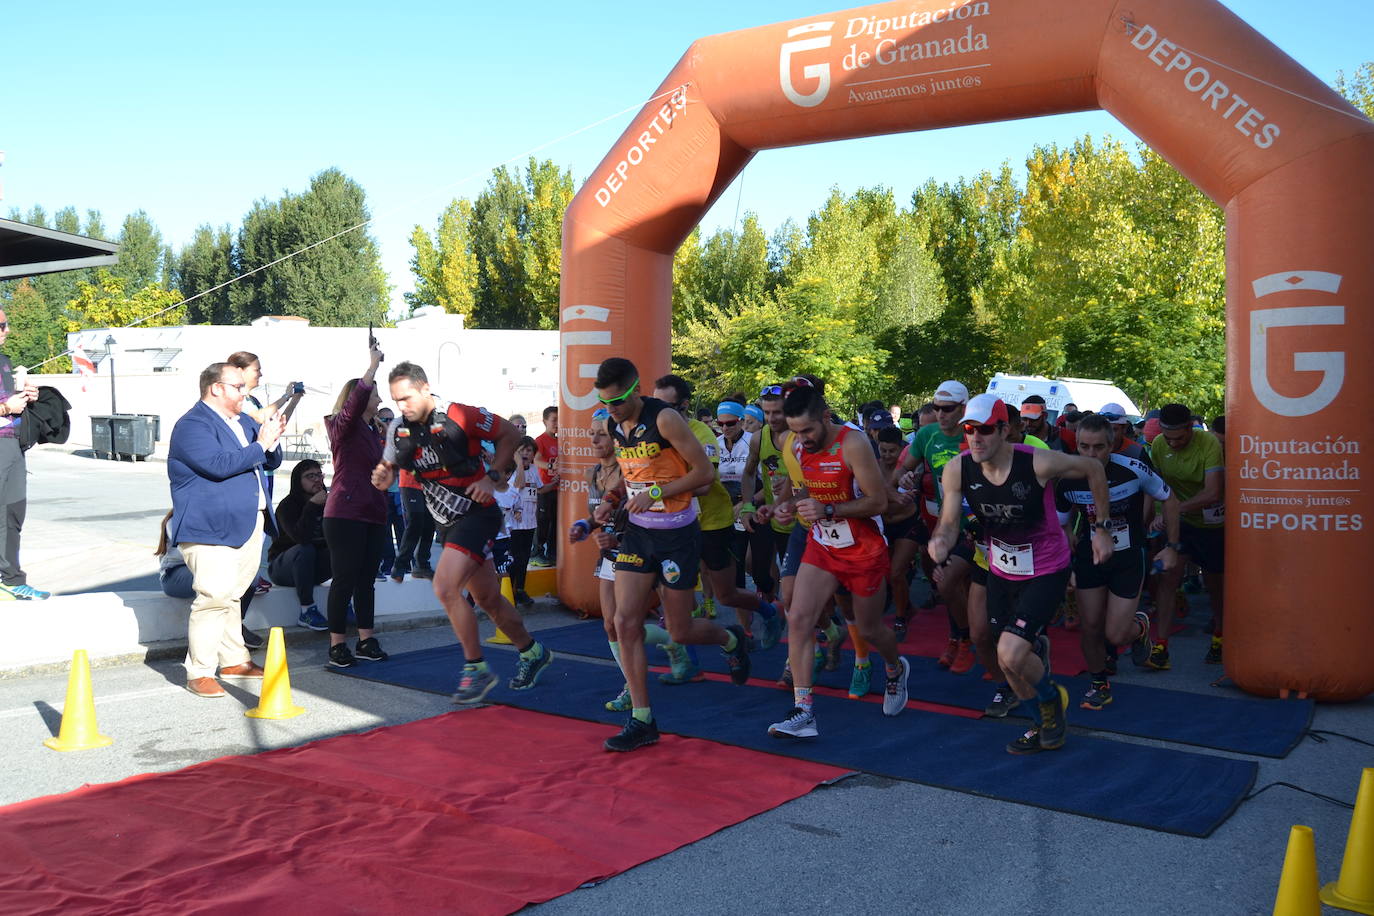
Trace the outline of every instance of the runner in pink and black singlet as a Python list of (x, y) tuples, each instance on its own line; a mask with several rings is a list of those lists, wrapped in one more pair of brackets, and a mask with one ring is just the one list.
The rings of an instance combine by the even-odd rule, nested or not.
[[(1109, 517), (1109, 499), (1105, 473), (1099, 461), (1010, 442), (1006, 404), (989, 393), (969, 400), (962, 423), (969, 449), (944, 467), (942, 483), (945, 496), (938, 525), (928, 548), (934, 562), (945, 563), (958, 536), (962, 506), (965, 502), (979, 523), (990, 568), (987, 599), (989, 624), (997, 634), (997, 659), (1018, 698), (1035, 701), (1036, 726), (1007, 747), (1012, 754), (1025, 754), (1062, 747), (1066, 733), (1064, 714), (1068, 699), (1066, 690), (1052, 681), (1048, 664), (1048, 642), (1042, 634), (1063, 596), (1070, 572), (1070, 549), (1055, 506), (1053, 482), (1061, 478), (1087, 478), (1099, 520)], [(1106, 562), (1114, 551), (1106, 523), (1093, 528), (1092, 547), (1095, 563)]]

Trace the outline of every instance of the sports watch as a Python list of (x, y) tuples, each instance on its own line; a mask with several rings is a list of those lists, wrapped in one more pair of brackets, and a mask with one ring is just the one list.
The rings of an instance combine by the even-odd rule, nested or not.
[(486, 473), (489, 478), (495, 483), (501, 483), (503, 475), (497, 470), (494, 468), (490, 468)]
[(662, 487), (655, 483), (648, 488), (647, 492), (650, 497), (655, 500), (660, 500), (663, 496)]

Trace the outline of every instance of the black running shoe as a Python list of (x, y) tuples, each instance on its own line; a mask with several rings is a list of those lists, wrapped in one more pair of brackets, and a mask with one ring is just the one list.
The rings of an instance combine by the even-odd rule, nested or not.
[(1040, 703), (1041, 725), (1039, 737), (1040, 747), (1045, 750), (1053, 750), (1063, 746), (1067, 734), (1066, 711), (1068, 704), (1068, 693), (1064, 687), (1054, 684), (1055, 694), (1053, 701)]
[(1134, 617), (1141, 627), (1141, 633), (1131, 644), (1130, 651), (1132, 662), (1136, 667), (1145, 667), (1152, 648), (1149, 635), (1149, 617), (1144, 611), (1136, 610)]
[(1037, 753), (1046, 749), (1041, 745), (1039, 729), (1033, 727), (1017, 739), (1007, 745), (1007, 751), (1014, 755), (1028, 755)]
[(353, 666), (355, 660), (346, 643), (340, 643), (330, 647), (328, 651), (328, 666), (338, 668), (348, 668)]
[(243, 642), (246, 648), (250, 650), (254, 650), (262, 648), (265, 642), (261, 636), (250, 630), (245, 626), (241, 626)]
[[(748, 638), (741, 626), (737, 624), (725, 628), (736, 637), (736, 646), (734, 650), (725, 652), (730, 672), (731, 681), (736, 685), (742, 685), (746, 683), (749, 677), (751, 667), (748, 651)], [(655, 741), (658, 736), (655, 730)]]
[(508, 681), (508, 687), (513, 690), (524, 690), (533, 688), (537, 683), (541, 674), (553, 660), (553, 653), (546, 647), (541, 644), (536, 644), (540, 654), (531, 658), (521, 654), (519, 658), (516, 675)]
[(1080, 708), (1095, 711), (1100, 711), (1113, 702), (1113, 698), (1110, 683), (1106, 681), (1094, 681), (1080, 703)]
[(984, 716), (991, 718), (1005, 718), (1009, 713), (1020, 705), (1020, 699), (1011, 691), (1010, 687), (998, 689), (989, 705), (984, 709)]
[(655, 721), (643, 722), (631, 716), (619, 734), (605, 740), (604, 745), (604, 750), (616, 752), (626, 752), (657, 743), (659, 739), (659, 733)]
[(379, 641), (373, 636), (366, 639), (359, 640), (354, 651), (356, 658), (369, 661), (384, 661), (390, 656), (380, 648)]

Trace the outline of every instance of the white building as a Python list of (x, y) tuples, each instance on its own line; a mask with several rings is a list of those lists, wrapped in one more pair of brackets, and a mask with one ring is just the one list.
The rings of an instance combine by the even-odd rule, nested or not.
[[(266, 316), (249, 326), (191, 326), (85, 330), (68, 335), (68, 347), (80, 345), (98, 367), (94, 379), (72, 374), (31, 376), (33, 383), (58, 388), (72, 404), (71, 443), (90, 445), (90, 416), (111, 414), (111, 380), (113, 376), (117, 413), (160, 415), (162, 439), (154, 453), (164, 457), (172, 425), (198, 398), (198, 376), (205, 367), (243, 349), (259, 355), (265, 375), (256, 395), (264, 404), (279, 397), (292, 381), (304, 381), (307, 392), (286, 430), (288, 435), (306, 438), (292, 440), (328, 453), (322, 418), (332, 413), (337, 395), (346, 381), (362, 374), (369, 360), (366, 328), (311, 327), (305, 319)], [(383, 378), (391, 366), (406, 359), (424, 367), (439, 397), (485, 407), (505, 417), (518, 412), (526, 417), (530, 436), (542, 433), (541, 410), (557, 403), (559, 332), (465, 329), (462, 318), (431, 307), (394, 327), (374, 330), (385, 356), (379, 375), (384, 404), (390, 403)]]

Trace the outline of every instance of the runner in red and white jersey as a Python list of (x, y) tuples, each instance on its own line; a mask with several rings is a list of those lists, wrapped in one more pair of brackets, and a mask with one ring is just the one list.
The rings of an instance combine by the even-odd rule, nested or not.
[(799, 569), (788, 614), (790, 666), (793, 674), (795, 706), (784, 720), (770, 726), (769, 733), (781, 737), (817, 737), (818, 731), (812, 707), (812, 662), (815, 646), (815, 630), (841, 583), (851, 592), (858, 631), (885, 660), (887, 680), (883, 706), (884, 714), (895, 717), (906, 705), (909, 664), (898, 654), (896, 637), (882, 622), (888, 566), (887, 545), (875, 518), (888, 508), (887, 486), (871, 445), (862, 432), (830, 422), (826, 402), (815, 388), (799, 387), (787, 396), (783, 409), (790, 430), (795, 433), (805, 492), (795, 500), (794, 513), (812, 527)]

